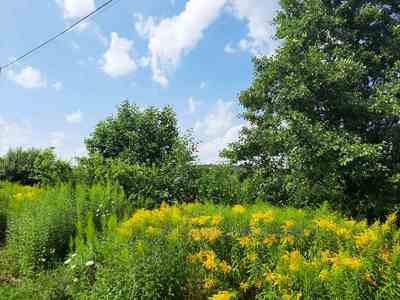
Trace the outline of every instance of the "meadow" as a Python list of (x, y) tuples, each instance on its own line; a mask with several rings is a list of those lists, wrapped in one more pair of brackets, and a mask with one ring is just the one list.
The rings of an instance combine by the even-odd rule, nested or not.
[(162, 204), (158, 209), (137, 209), (129, 206), (120, 187), (110, 185), (78, 186), (64, 185), (48, 188), (28, 187), (14, 184), (2, 183), (0, 190), (0, 234), (1, 238), (0, 263), (0, 299), (208, 299), (215, 300), (238, 299), (398, 299), (400, 295), (400, 234), (395, 213), (388, 215), (385, 221), (368, 224), (366, 220), (355, 220), (344, 217), (325, 206), (315, 209), (278, 208), (266, 203), (223, 205), (197, 202), (175, 205)]

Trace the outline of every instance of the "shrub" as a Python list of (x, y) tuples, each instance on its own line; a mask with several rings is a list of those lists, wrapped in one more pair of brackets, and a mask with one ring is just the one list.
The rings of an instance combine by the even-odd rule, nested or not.
[(143, 207), (152, 208), (160, 205), (162, 201), (171, 202), (176, 202), (191, 201), (196, 197), (197, 191), (196, 180), (198, 177), (197, 167), (184, 159), (180, 160), (178, 153), (160, 165), (131, 164), (125, 161), (118, 159), (105, 159), (97, 155), (80, 159), (78, 165), (75, 170), (75, 177), (77, 182), (84, 182), (87, 184), (100, 183), (108, 181), (115, 182), (122, 186), (127, 197), (135, 207)]
[(59, 181), (66, 181), (70, 180), (72, 174), (72, 170), (68, 163), (57, 159), (52, 149), (39, 150), (35, 149), (24, 150), (19, 148), (14, 150), (10, 150), (0, 161), (0, 181), (6, 181), (18, 183), (26, 185), (44, 184), (42, 185), (54, 184)]
[(199, 199), (211, 201), (215, 203), (228, 204), (236, 203), (250, 200), (245, 193), (243, 183), (240, 178), (240, 171), (234, 167), (227, 165), (214, 165), (210, 166), (202, 166), (202, 171), (197, 183), (198, 193), (198, 197)]

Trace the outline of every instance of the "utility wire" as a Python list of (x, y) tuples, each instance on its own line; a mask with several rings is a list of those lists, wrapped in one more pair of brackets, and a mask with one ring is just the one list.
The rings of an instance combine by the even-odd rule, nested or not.
[(98, 13), (104, 9), (111, 4), (114, 0), (108, 0), (108, 1), (101, 5), (96, 9), (87, 15), (83, 17), (71, 25), (61, 32), (35, 47), (28, 51), (24, 54), (17, 58), (2, 66), (0, 66), (0, 73), (5, 69), (12, 66), (13, 65), (22, 60), (28, 56), (32, 54), (38, 50), (62, 36), (64, 34), (70, 31), (84, 21), (88, 19), (92, 16)]

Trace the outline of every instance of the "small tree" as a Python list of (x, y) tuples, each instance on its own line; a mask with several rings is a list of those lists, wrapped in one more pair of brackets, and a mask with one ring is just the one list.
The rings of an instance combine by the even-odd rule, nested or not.
[(367, 0), (363, 1), (325, 0), (281, 0), (282, 9), (276, 19), (278, 38), (282, 39), (283, 45), (274, 56), (255, 59), (255, 81), (249, 89), (241, 93), (240, 101), (245, 109), (245, 117), (252, 126), (243, 130), (239, 142), (234, 144), (225, 154), (235, 162), (260, 170), (269, 177), (263, 181), (271, 188), (265, 190), (274, 192), (276, 201), (287, 201), (298, 206), (317, 205), (326, 200), (352, 214), (374, 217), (398, 205), (400, 198), (399, 174), (400, 170), (400, 8), (398, 0)]
[(108, 118), (97, 125), (93, 133), (85, 141), (89, 154), (98, 154), (105, 158), (118, 158), (133, 164), (143, 164), (148, 165), (159, 164), (169, 158), (178, 149), (186, 153), (186, 158), (188, 161), (193, 160), (194, 147), (188, 138), (180, 136), (177, 124), (177, 119), (175, 114), (171, 107), (166, 107), (161, 110), (155, 107), (151, 107), (142, 111), (135, 105), (125, 101), (120, 104), (116, 115)]
[(167, 107), (161, 110), (154, 107), (142, 110), (135, 105), (125, 101), (118, 108), (117, 114), (99, 123), (90, 137), (85, 140), (89, 153), (89, 157), (80, 159), (75, 172), (77, 179), (90, 183), (107, 180), (119, 183), (123, 188), (130, 201), (136, 205), (150, 207), (159, 204), (163, 201), (184, 201), (193, 199), (196, 193), (195, 184), (197, 174), (194, 162), (195, 147), (190, 136), (179, 135), (176, 116), (171, 108)]

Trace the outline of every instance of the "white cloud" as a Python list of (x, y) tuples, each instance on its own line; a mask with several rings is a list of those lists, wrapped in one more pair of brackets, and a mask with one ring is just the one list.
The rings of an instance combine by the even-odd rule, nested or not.
[(47, 83), (46, 79), (44, 79), (39, 69), (34, 69), (34, 68), (30, 66), (28, 66), (24, 68), (18, 73), (13, 72), (15, 71), (10, 70), (8, 73), (8, 78), (24, 88), (43, 88), (47, 87)]
[(85, 16), (91, 12), (95, 10), (96, 6), (95, 4), (95, 0), (56, 0), (57, 3), (61, 6), (63, 10), (64, 18), (68, 19), (77, 18), (81, 18)]
[(275, 31), (274, 27), (272, 23), (275, 15), (279, 8), (278, 1), (243, 0), (231, 0), (231, 5), (232, 11), (238, 18), (247, 22), (248, 30), (249, 30), (247, 38), (242, 40), (238, 43), (237, 48), (229, 47), (224, 50), (229, 53), (233, 53), (240, 49), (241, 50), (250, 50), (253, 55), (258, 55), (271, 54), (279, 44), (278, 41), (273, 40), (273, 38)]
[(146, 18), (142, 15), (137, 13), (138, 14), (134, 14), (135, 24), (135, 28), (140, 37), (144, 38), (148, 38), (150, 33), (155, 26), (156, 24), (155, 18), (151, 17)]
[(199, 101), (197, 101), (192, 97), (191, 96), (188, 100), (188, 105), (189, 113), (191, 113), (191, 114), (196, 112), (201, 104), (201, 102)]
[(149, 39), (148, 46), (151, 58), (150, 63), (153, 74), (153, 79), (162, 86), (168, 85), (168, 73), (176, 67), (182, 57), (195, 47), (202, 38), (204, 32), (215, 20), (219, 15), (227, 0), (190, 0), (186, 2), (185, 8), (179, 15), (156, 22), (152, 17), (145, 19), (139, 15), (136, 15), (136, 21), (135, 28), (140, 35)]
[(111, 41), (109, 49), (105, 53), (100, 61), (102, 70), (110, 76), (114, 78), (127, 75), (137, 70), (137, 64), (130, 54), (133, 46), (133, 42), (127, 39), (120, 37), (117, 33), (113, 32), (111, 35)]
[(58, 91), (62, 90), (63, 89), (63, 85), (62, 82), (58, 81), (56, 82), (52, 85), (55, 90)]
[(68, 113), (65, 117), (65, 120), (69, 123), (73, 124), (77, 124), (81, 122), (82, 118), (82, 114), (80, 110), (77, 111), (69, 114)]
[(203, 121), (196, 122), (195, 127), (195, 131), (207, 137), (214, 138), (222, 135), (227, 132), (227, 130), (231, 127), (234, 120), (235, 116), (231, 109), (233, 104), (232, 102), (225, 102), (221, 99), (219, 99), (216, 104), (214, 111), (207, 115)]
[(0, 155), (4, 155), (8, 150), (18, 148), (20, 147), (24, 149), (33, 148), (31, 147), (44, 149), (42, 148), (54, 147), (59, 156), (65, 159), (69, 159), (86, 154), (85, 147), (79, 138), (79, 142), (70, 140), (67, 141), (67, 136), (65, 132), (61, 131), (53, 131), (46, 133), (41, 130), (36, 130), (29, 122), (18, 120), (13, 121), (4, 119), (0, 116)]
[(219, 162), (222, 160), (219, 156), (220, 152), (224, 149), (231, 143), (237, 140), (239, 136), (240, 131), (244, 125), (237, 125), (229, 128), (227, 132), (223, 135), (214, 139), (199, 144), (198, 148), (199, 152), (199, 160), (203, 163), (212, 163)]
[(230, 43), (228, 44), (224, 47), (224, 51), (229, 54), (232, 54), (237, 52), (237, 50), (238, 49), (234, 48)]
[(23, 123), (8, 121), (0, 117), (0, 155), (4, 154), (11, 148), (21, 147), (25, 147), (29, 145), (32, 141), (32, 129), (29, 123)]
[(196, 122), (194, 130), (196, 137), (202, 141), (199, 145), (199, 160), (203, 163), (210, 163), (219, 161), (219, 153), (229, 144), (237, 139), (240, 131), (244, 125), (238, 122), (232, 109), (233, 107), (233, 103), (224, 101), (220, 99), (216, 102), (215, 108), (201, 121)]

